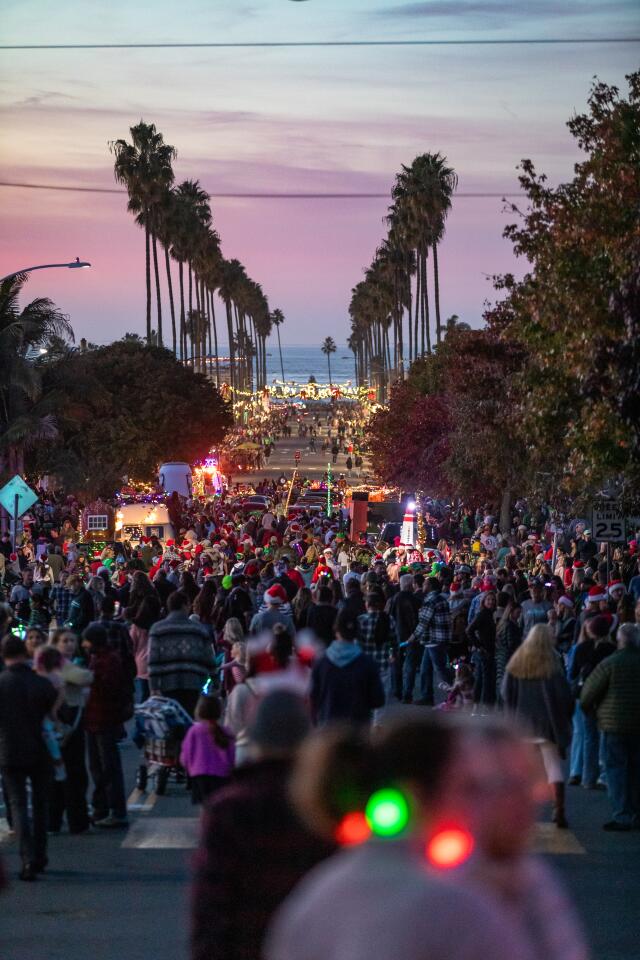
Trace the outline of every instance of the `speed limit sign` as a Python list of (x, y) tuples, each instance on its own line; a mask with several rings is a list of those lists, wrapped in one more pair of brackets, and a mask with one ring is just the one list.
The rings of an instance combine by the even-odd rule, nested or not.
[(626, 519), (624, 514), (614, 506), (606, 506), (594, 506), (592, 513), (592, 532), (594, 540), (598, 542), (619, 542), (625, 540), (626, 526)]

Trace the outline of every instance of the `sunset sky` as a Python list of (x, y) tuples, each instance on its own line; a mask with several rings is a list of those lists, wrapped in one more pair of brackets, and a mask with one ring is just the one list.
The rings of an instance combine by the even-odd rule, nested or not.
[[(569, 177), (577, 155), (565, 123), (574, 111), (583, 109), (593, 75), (624, 87), (624, 75), (637, 68), (640, 44), (577, 46), (495, 46), (45, 51), (0, 51), (0, 180), (79, 186), (114, 187), (109, 140), (128, 136), (128, 127), (141, 118), (156, 125), (177, 149), (176, 179), (198, 178), (207, 191), (326, 191), (387, 192), (400, 165), (426, 150), (443, 152), (460, 175), (459, 191), (516, 192), (516, 164), (528, 156), (555, 182)], [(0, 44), (120, 42), (536, 38), (640, 36), (637, 0), (562, 2), (558, 0), (431, 0), (407, 3), (396, 0), (198, 0), (90, 0), (3, 0)], [(383, 236), (386, 200), (217, 200), (211, 202), (225, 257), (238, 257), (286, 317), (283, 343), (316, 343), (328, 334), (345, 343), (350, 293)], [(28, 295), (49, 295), (71, 318), (76, 334), (101, 343), (144, 328), (144, 237), (126, 211), (126, 196), (1, 188), (0, 275), (27, 265), (79, 256), (92, 262), (92, 271), (46, 271), (31, 277)], [(516, 267), (500, 232), (507, 221), (500, 199), (460, 199), (455, 200), (441, 254), (442, 311), (479, 325), (484, 300), (492, 296), (489, 275)]]

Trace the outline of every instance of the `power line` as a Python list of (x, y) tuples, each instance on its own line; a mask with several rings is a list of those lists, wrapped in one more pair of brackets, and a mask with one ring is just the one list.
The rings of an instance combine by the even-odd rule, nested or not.
[[(371, 192), (216, 192), (208, 195), (213, 199), (271, 199), (302, 200), (307, 199), (318, 200), (383, 199), (390, 199), (390, 192), (385, 193)], [(126, 195), (126, 191), (118, 188), (47, 184), (0, 181), (0, 187), (24, 189), (87, 193)], [(496, 199), (520, 197), (525, 194), (509, 192), (504, 193), (494, 192), (468, 192), (462, 191), (455, 194), (455, 198), (492, 198)]]
[(308, 41), (245, 41), (114, 43), (4, 44), (0, 46), (0, 50), (10, 51), (33, 50), (54, 50), (143, 49), (183, 49), (206, 48), (223, 49), (252, 48), (264, 48), (383, 47), (466, 46), (547, 45), (620, 44), (640, 43), (640, 37), (611, 37), (609, 38), (508, 38), (504, 39), (490, 38), (465, 39), (357, 40), (333, 41), (328, 40)]

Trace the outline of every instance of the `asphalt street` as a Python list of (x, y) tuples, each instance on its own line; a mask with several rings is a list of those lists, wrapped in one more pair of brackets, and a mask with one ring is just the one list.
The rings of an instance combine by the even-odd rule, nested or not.
[[(320, 436), (316, 438), (316, 452), (309, 450), (309, 437), (297, 437), (297, 423), (292, 417), (289, 421), (293, 436), (278, 441), (270, 458), (263, 468), (253, 474), (239, 473), (232, 475), (233, 483), (254, 477), (257, 481), (262, 478), (277, 479), (283, 472), (289, 480), (296, 465), (295, 454), (297, 450), (301, 453), (298, 469), (301, 476), (305, 476), (312, 480), (317, 480), (322, 477), (332, 459), (330, 450), (323, 453), (320, 448), (327, 434), (326, 419), (327, 413), (325, 409), (317, 411), (321, 418)], [(355, 470), (347, 477), (346, 456), (342, 452), (338, 455), (336, 464), (332, 464), (333, 477), (338, 480), (340, 473), (344, 473), (349, 486), (357, 485), (369, 472), (368, 462), (366, 458), (359, 478)], [(306, 423), (315, 425), (315, 411), (305, 417)]]
[[(16, 850), (0, 819), (0, 852), (11, 879), (10, 889), (0, 896), (0, 957), (4, 960), (175, 960), (188, 957), (188, 909), (189, 859), (197, 840), (198, 818), (183, 785), (170, 783), (165, 797), (139, 793), (134, 786), (139, 751), (131, 744), (122, 749), (129, 800), (130, 827), (125, 831), (97, 831), (75, 838), (64, 833), (49, 839), (50, 866), (43, 878), (33, 885), (16, 880), (19, 864)], [(561, 873), (587, 930), (595, 960), (630, 960), (638, 955), (637, 910), (640, 885), (640, 830), (627, 834), (609, 834), (600, 829), (609, 813), (606, 794), (568, 787), (569, 831), (559, 831), (547, 821), (539, 823), (535, 846)]]
[[(188, 960), (188, 919), (189, 863), (198, 833), (197, 813), (182, 785), (170, 783), (166, 795), (158, 798), (151, 787), (144, 795), (134, 788), (139, 751), (130, 743), (121, 748), (128, 790), (130, 825), (126, 831), (96, 831), (76, 838), (63, 833), (50, 838), (49, 867), (42, 879), (32, 885), (17, 881), (18, 856), (0, 804), (0, 853), (10, 878), (10, 888), (0, 895), (0, 960)], [(566, 806), (571, 829), (561, 832), (548, 822), (539, 823), (535, 848), (550, 859), (564, 879), (585, 926), (595, 960), (628, 960), (639, 956), (637, 915), (640, 899), (640, 831), (624, 834), (609, 834), (600, 829), (610, 815), (606, 794), (569, 786)], [(295, 449), (303, 451), (302, 473), (318, 477), (327, 466), (322, 454), (309, 454), (297, 436), (280, 442), (271, 460), (269, 475), (293, 469)], [(344, 455), (340, 455), (336, 473), (344, 469)]]

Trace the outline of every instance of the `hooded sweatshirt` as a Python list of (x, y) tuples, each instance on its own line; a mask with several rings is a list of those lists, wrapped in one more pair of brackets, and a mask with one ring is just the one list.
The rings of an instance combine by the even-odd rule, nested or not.
[(372, 711), (384, 705), (384, 691), (376, 664), (370, 657), (363, 653), (358, 644), (342, 640), (337, 640), (329, 645), (325, 654), (315, 662), (312, 671), (310, 696), (313, 722), (321, 726), (336, 720), (342, 720), (357, 723), (369, 723)]

